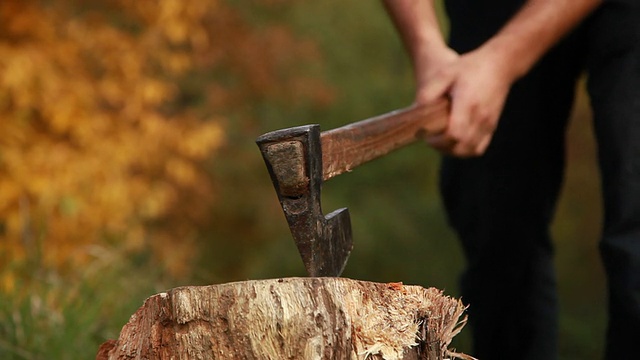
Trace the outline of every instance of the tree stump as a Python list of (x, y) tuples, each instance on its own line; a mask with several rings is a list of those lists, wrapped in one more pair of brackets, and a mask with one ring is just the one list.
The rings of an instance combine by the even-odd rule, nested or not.
[(249, 281), (198, 287), (180, 287), (150, 297), (122, 329), (119, 339), (106, 342), (100, 348), (97, 359), (371, 359), (417, 359), (440, 360), (451, 358), (473, 359), (466, 355), (456, 353), (449, 349), (450, 342), (466, 323), (465, 308), (460, 301), (443, 295), (439, 289), (405, 286), (401, 283), (376, 283), (340, 278), (284, 278), (280, 279)]

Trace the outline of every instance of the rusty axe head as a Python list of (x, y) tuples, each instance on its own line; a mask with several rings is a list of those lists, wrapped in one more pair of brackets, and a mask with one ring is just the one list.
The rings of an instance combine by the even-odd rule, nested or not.
[(344, 268), (352, 247), (352, 237), (349, 213), (345, 207), (324, 216), (321, 207), (321, 188), (323, 179), (322, 154), (319, 125), (307, 125), (275, 131), (262, 135), (256, 140), (265, 161), (292, 234), (309, 276), (339, 276)]

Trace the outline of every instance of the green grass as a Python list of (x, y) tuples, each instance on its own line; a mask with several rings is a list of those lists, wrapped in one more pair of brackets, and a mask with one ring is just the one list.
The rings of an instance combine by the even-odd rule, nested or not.
[(6, 360), (21, 359), (94, 359), (99, 345), (108, 339), (114, 339), (118, 337), (120, 329), (146, 298), (170, 285), (151, 262), (139, 263), (134, 259), (116, 251), (103, 250), (101, 256), (90, 263), (86, 268), (62, 275), (50, 270), (39, 268), (33, 269), (21, 268), (15, 273), (20, 275), (12, 292), (0, 293), (0, 359)]

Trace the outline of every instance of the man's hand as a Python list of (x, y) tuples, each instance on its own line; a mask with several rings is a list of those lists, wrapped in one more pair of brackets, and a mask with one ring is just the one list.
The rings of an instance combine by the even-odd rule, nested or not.
[(384, 0), (385, 5), (399, 31), (412, 59), (417, 83), (416, 103), (427, 104), (447, 95), (451, 100), (452, 105), (448, 128), (442, 133), (431, 137), (427, 140), (433, 147), (445, 153), (461, 157), (477, 156), (483, 154), (490, 142), (512, 83), (522, 76), (556, 43), (600, 4), (603, 0), (528, 0), (519, 12), (497, 34), (476, 50), (462, 55), (457, 54), (446, 46), (438, 25), (432, 0)]
[(446, 45), (439, 27), (432, 0), (385, 0), (385, 5), (401, 35), (413, 62), (417, 88), (415, 104), (430, 104), (443, 97), (450, 97), (452, 105), (448, 128), (442, 133), (429, 137), (426, 141), (432, 146), (443, 153), (464, 157), (481, 155), (489, 145), (512, 80), (511, 72), (503, 70), (503, 60), (491, 51), (476, 51), (461, 56)]
[(429, 104), (443, 97), (449, 97), (451, 101), (451, 110), (448, 128), (442, 133), (427, 138), (427, 142), (436, 149), (444, 153), (460, 157), (478, 156), (484, 153), (491, 140), (511, 85), (516, 77), (508, 65), (504, 64), (499, 55), (483, 48), (460, 56), (448, 48), (442, 51), (438, 60), (433, 59), (422, 67), (429, 69), (417, 75), (416, 104)]

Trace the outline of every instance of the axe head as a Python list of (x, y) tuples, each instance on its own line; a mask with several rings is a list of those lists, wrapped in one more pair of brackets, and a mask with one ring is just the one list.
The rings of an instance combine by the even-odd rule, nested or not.
[(324, 216), (321, 207), (321, 188), (323, 179), (322, 156), (319, 125), (307, 125), (275, 131), (262, 135), (256, 140), (266, 164), (293, 237), (309, 276), (339, 276), (344, 269), (352, 247), (352, 237), (350, 220), (348, 209), (342, 208)]

